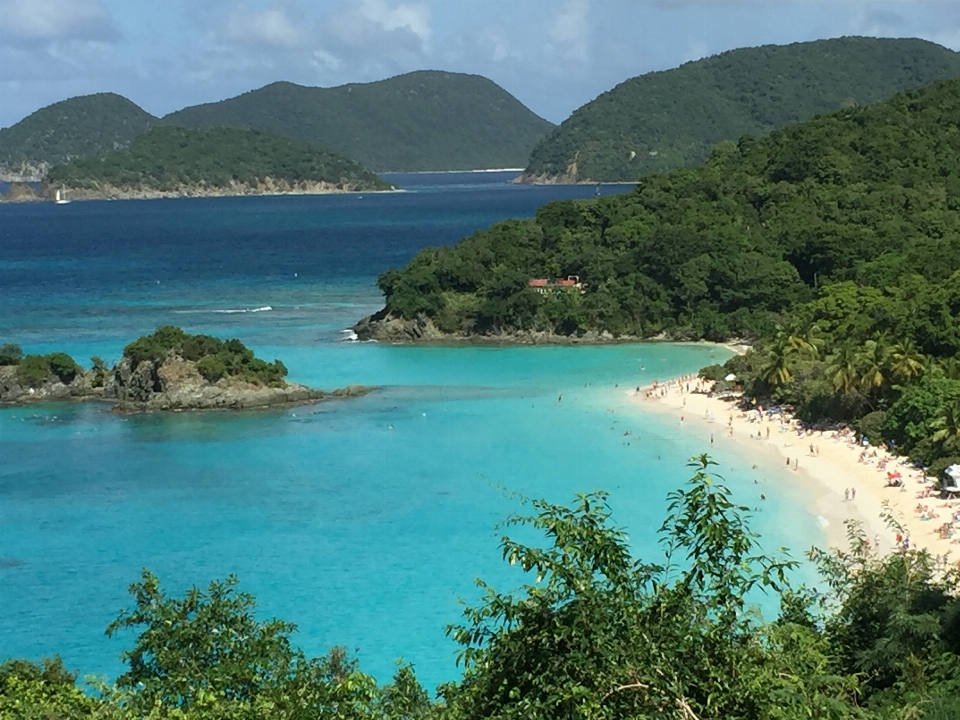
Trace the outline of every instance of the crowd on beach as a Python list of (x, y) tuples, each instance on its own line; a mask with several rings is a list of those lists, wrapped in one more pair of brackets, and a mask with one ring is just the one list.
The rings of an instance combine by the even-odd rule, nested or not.
[[(894, 449), (885, 445), (875, 446), (849, 426), (809, 425), (795, 418), (789, 406), (765, 407), (754, 399), (747, 403), (739, 392), (717, 392), (717, 384), (690, 374), (664, 382), (655, 382), (646, 387), (637, 387), (634, 394), (649, 400), (667, 400), (671, 406), (679, 408), (681, 428), (686, 419), (687, 397), (696, 394), (715, 400), (735, 400), (726, 411), (713, 404), (697, 404), (703, 409), (703, 420), (709, 423), (717, 422), (717, 412), (727, 415), (726, 434), (733, 438), (735, 427), (747, 425), (751, 440), (771, 441), (771, 431), (785, 455), (788, 447), (804, 448), (811, 458), (820, 458), (821, 443), (829, 442), (846, 452), (831, 454), (846, 466), (852, 462), (863, 469), (846, 473), (848, 477), (855, 476), (862, 482), (870, 482), (867, 468), (876, 469), (876, 483), (869, 488), (875, 495), (887, 487), (906, 494), (912, 488), (918, 501), (912, 511), (918, 522), (939, 522), (936, 531), (926, 534), (940, 541), (935, 547), (948, 543), (960, 546), (960, 501), (941, 497), (935, 479), (927, 476), (923, 468), (894, 453)], [(905, 531), (897, 531), (891, 541), (896, 550), (909, 550), (914, 539)], [(843, 501), (857, 503), (857, 486), (844, 486)], [(801, 459), (790, 452), (785, 464), (795, 471), (799, 470)], [(938, 567), (946, 568), (949, 563), (948, 554), (931, 554)], [(903, 502), (895, 502), (904, 511), (909, 510)], [(887, 496), (881, 501), (886, 503), (896, 499)], [(714, 443), (714, 434), (710, 433), (710, 444)], [(879, 536), (873, 540), (879, 548)]]

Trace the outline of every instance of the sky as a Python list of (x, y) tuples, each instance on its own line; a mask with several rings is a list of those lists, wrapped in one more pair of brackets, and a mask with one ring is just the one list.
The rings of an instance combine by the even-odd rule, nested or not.
[(224, 99), (278, 80), (323, 87), (376, 80), (418, 69), (436, 69), (484, 75), (499, 84), (539, 115), (558, 124), (581, 105), (628, 78), (739, 47), (853, 35), (920, 37), (960, 51), (960, 0), (0, 0), (0, 127), (9, 126), (39, 108), (75, 95), (112, 91), (123, 95), (157, 116), (194, 104)]

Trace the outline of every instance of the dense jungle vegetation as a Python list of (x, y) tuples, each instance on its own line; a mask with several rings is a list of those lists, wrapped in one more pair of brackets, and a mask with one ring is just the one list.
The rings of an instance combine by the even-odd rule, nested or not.
[(554, 127), (489, 79), (480, 76), (438, 71), (418, 71), (375, 82), (350, 84), (332, 88), (307, 87), (281, 81), (224, 101), (186, 108), (164, 117), (161, 123), (187, 127), (234, 127), (264, 130), (332, 149), (379, 172), (390, 171), (465, 170), (524, 166), (534, 145)]
[[(534, 219), (503, 222), (448, 248), (423, 250), (406, 268), (380, 277), (388, 313), (408, 318), (427, 316), (448, 333), (507, 333), (528, 329), (574, 334), (593, 328), (616, 335), (721, 340), (739, 336), (758, 339), (754, 352), (728, 363), (751, 395), (794, 404), (804, 420), (856, 422), (874, 441), (884, 440), (926, 464), (960, 455), (960, 79), (905, 93), (876, 106), (851, 108), (775, 132), (759, 140), (749, 137), (719, 145), (704, 166), (645, 177), (630, 194), (589, 201), (557, 202), (541, 208)], [(529, 278), (579, 275), (586, 284), (585, 293), (560, 291), (539, 295), (526, 285)]]
[(128, 146), (136, 137), (150, 129), (158, 119), (123, 97), (113, 93), (102, 93), (68, 99), (38, 110), (14, 125), (0, 130), (0, 178), (10, 170), (17, 171), (22, 165), (45, 166), (63, 164), (75, 159), (113, 151)]
[(153, 334), (141, 337), (127, 345), (123, 352), (124, 358), (128, 359), (134, 369), (144, 360), (160, 365), (173, 356), (196, 363), (196, 370), (209, 382), (216, 382), (224, 377), (238, 379), (259, 385), (274, 386), (283, 386), (288, 370), (280, 360), (270, 363), (255, 357), (253, 352), (237, 339), (222, 340), (209, 335), (192, 335), (175, 326), (162, 326)]
[(723, 140), (735, 140), (745, 134), (757, 135), (849, 106), (877, 103), (901, 92), (941, 80), (960, 77), (960, 54), (925, 40), (849, 37), (805, 43), (737, 49), (662, 72), (649, 73), (626, 81), (578, 109), (534, 148), (526, 170), (528, 176), (565, 176), (568, 181), (635, 181), (647, 173), (700, 164), (707, 158), (713, 145)]
[(200, 188), (226, 188), (237, 182), (257, 188), (267, 178), (292, 184), (303, 182), (326, 182), (364, 190), (381, 190), (393, 187), (357, 163), (327, 150), (267, 132), (224, 128), (199, 130), (165, 127), (157, 127), (138, 137), (128, 148), (96, 157), (81, 159), (50, 169), (46, 179), (47, 187), (95, 188), (105, 183), (119, 188), (175, 191), (184, 186)]
[[(547, 541), (541, 547), (502, 537), (502, 558), (526, 572), (526, 584), (504, 594), (478, 580), (483, 599), (464, 610), (462, 623), (446, 629), (460, 647), (461, 679), (442, 685), (435, 700), (420, 686), (410, 665), (400, 664), (392, 682), (379, 684), (339, 647), (324, 657), (308, 657), (293, 645), (294, 625), (276, 619), (260, 620), (252, 597), (238, 589), (236, 577), (171, 597), (148, 570), (130, 589), (134, 604), (105, 629), (133, 642), (121, 656), (127, 668), (114, 684), (99, 683), (96, 693), (85, 693), (58, 658), (40, 662), (13, 659), (0, 665), (0, 717), (45, 720), (315, 720), (324, 718), (422, 720), (550, 719), (725, 720), (955, 720), (960, 714), (960, 579), (956, 571), (940, 574), (928, 554), (913, 549), (878, 558), (858, 526), (850, 525), (850, 550), (810, 554), (819, 567), (823, 590), (790, 586), (795, 560), (762, 552), (745, 508), (732, 503), (729, 491), (709, 475), (711, 461), (705, 455), (694, 462), (695, 473), (688, 485), (671, 493), (668, 514), (660, 531), (665, 555), (652, 561), (632, 557), (625, 532), (612, 524), (605, 493), (582, 494), (571, 508), (526, 500), (528, 513), (505, 522), (541, 532)], [(765, 621), (751, 604), (761, 590), (780, 600), (777, 618)]]

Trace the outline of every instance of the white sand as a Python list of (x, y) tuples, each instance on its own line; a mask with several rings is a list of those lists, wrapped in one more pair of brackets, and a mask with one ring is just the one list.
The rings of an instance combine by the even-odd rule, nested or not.
[[(685, 422), (708, 425), (716, 443), (735, 443), (761, 466), (789, 460), (791, 471), (810, 497), (810, 510), (825, 520), (827, 539), (831, 547), (847, 548), (845, 520), (859, 520), (868, 537), (885, 552), (896, 548), (895, 532), (887, 527), (880, 514), (886, 501), (895, 517), (908, 531), (911, 547), (925, 549), (936, 557), (960, 549), (960, 522), (954, 522), (953, 538), (941, 538), (937, 532), (960, 508), (960, 501), (943, 501), (936, 495), (919, 497), (932, 491), (933, 481), (880, 448), (868, 447), (865, 462), (858, 462), (862, 449), (831, 431), (799, 434), (800, 424), (788, 417), (758, 420), (758, 412), (743, 413), (735, 403), (695, 391), (709, 387), (712, 383), (701, 384), (696, 378), (690, 378), (688, 393), (684, 382), (673, 381), (654, 390), (651, 386), (629, 394), (631, 401), (648, 411), (672, 414)], [(889, 472), (900, 472), (904, 487), (885, 487)], [(851, 488), (856, 490), (855, 498), (845, 500), (843, 492)], [(921, 520), (922, 514), (935, 516), (928, 520)], [(885, 459), (886, 467), (882, 469), (877, 465)], [(925, 514), (918, 506), (926, 508)]]

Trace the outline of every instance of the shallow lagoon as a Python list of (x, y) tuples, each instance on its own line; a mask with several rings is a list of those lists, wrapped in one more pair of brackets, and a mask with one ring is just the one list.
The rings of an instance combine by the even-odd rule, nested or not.
[[(127, 602), (125, 588), (146, 565), (173, 591), (235, 572), (260, 601), (261, 612), (298, 623), (300, 644), (312, 654), (339, 643), (357, 652), (364, 668), (385, 680), (399, 656), (413, 662), (427, 686), (455, 677), (454, 648), (442, 629), (459, 618), (458, 597), (474, 599), (476, 575), (508, 588), (518, 578), (500, 559), (495, 524), (518, 507), (502, 488), (566, 503), (576, 492), (609, 489), (617, 522), (627, 527), (638, 554), (656, 553), (655, 531), (662, 520), (666, 493), (689, 477), (686, 458), (709, 447), (707, 439), (660, 416), (643, 414), (627, 402), (627, 387), (687, 372), (726, 356), (726, 350), (704, 345), (644, 345), (585, 348), (396, 347), (340, 342), (342, 327), (380, 305), (373, 278), (386, 264), (401, 263), (424, 242), (449, 242), (506, 214), (527, 214), (546, 199), (498, 182), (478, 188), (463, 180), (434, 187), (420, 179), (419, 192), (377, 197), (376, 211), (354, 212), (343, 198), (285, 198), (215, 201), (73, 204), (66, 209), (92, 214), (100, 235), (45, 206), (0, 216), (0, 333), (34, 351), (63, 346), (81, 359), (95, 353), (116, 360), (125, 340), (165, 322), (242, 338), (267, 358), (282, 357), (295, 380), (329, 388), (353, 382), (383, 385), (384, 391), (358, 400), (280, 412), (116, 417), (93, 405), (0, 410), (0, 634), (3, 656), (35, 657), (57, 652), (82, 672), (117, 673), (122, 642), (104, 639), (102, 629)], [(768, 501), (756, 520), (770, 547), (786, 543), (800, 551), (820, 539), (818, 526), (784, 476), (757, 477), (748, 460), (716, 447), (723, 473), (742, 498), (754, 496), (754, 478), (764, 483)], [(555, 192), (588, 194), (589, 188), (561, 188)]]

